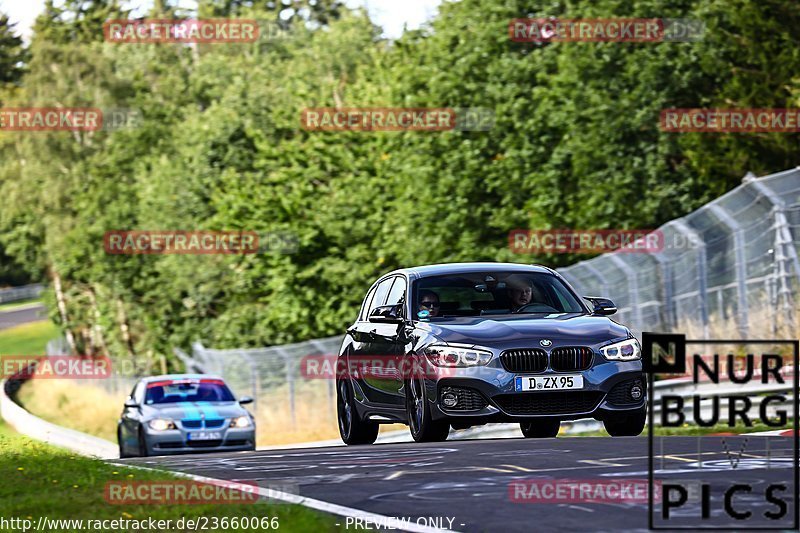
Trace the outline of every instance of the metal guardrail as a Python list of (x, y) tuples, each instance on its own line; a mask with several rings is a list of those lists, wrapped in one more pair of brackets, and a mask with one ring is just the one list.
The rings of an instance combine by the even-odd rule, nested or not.
[(0, 289), (0, 304), (18, 301), (27, 299), (38, 298), (44, 289), (44, 285), (40, 284), (33, 284), (27, 286), (8, 288), (10, 289)]
[(80, 454), (106, 459), (118, 458), (118, 449), (115, 444), (100, 438), (48, 422), (30, 413), (14, 401), (13, 397), (21, 384), (19, 380), (9, 379), (0, 382), (0, 414), (5, 421), (19, 433), (40, 441), (53, 445), (65, 448)]

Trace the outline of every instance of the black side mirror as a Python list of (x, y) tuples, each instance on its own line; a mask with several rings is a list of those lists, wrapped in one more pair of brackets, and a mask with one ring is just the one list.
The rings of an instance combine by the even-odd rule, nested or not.
[(590, 297), (586, 296), (588, 297), (583, 297), (587, 300), (592, 304), (593, 313), (597, 315), (602, 315), (606, 316), (615, 314), (617, 311), (617, 307), (610, 299), (601, 297)]
[(402, 305), (386, 305), (376, 307), (370, 314), (368, 318), (369, 322), (378, 323), (384, 323), (397, 324), (405, 322), (402, 316)]
[(253, 398), (248, 396), (245, 396), (240, 399), (239, 400), (239, 404), (243, 405), (250, 404), (254, 402), (254, 400)]
[(129, 408), (138, 408), (139, 406), (137, 402), (136, 402), (133, 398), (129, 397), (125, 400), (124, 407)]

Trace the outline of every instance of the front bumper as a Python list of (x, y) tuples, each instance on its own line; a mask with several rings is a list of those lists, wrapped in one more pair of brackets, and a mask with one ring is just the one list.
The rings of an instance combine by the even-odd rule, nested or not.
[[(646, 392), (637, 402), (626, 392), (635, 381), (646, 391), (646, 383), (642, 369), (641, 361), (618, 362), (604, 361), (586, 370), (570, 372), (515, 373), (507, 371), (499, 365), (476, 368), (450, 369), (438, 378), (425, 380), (433, 419), (448, 419), (454, 423), (473, 424), (492, 422), (516, 422), (540, 418), (557, 418), (561, 420), (574, 420), (584, 418), (594, 418), (602, 420), (644, 410), (646, 405)], [(556, 376), (565, 374), (581, 374), (584, 378), (584, 389), (569, 391), (536, 391), (516, 392), (514, 383), (517, 376)], [(469, 394), (468, 409), (446, 407), (439, 401), (444, 388), (468, 389), (478, 394)]]
[(173, 455), (180, 454), (237, 451), (246, 451), (255, 449), (256, 436), (254, 427), (244, 428), (223, 428), (203, 431), (212, 431), (220, 433), (220, 438), (211, 440), (198, 440), (192, 441), (189, 437), (189, 433), (195, 433), (202, 430), (189, 430), (181, 428), (171, 430), (159, 431), (152, 430), (148, 425), (145, 430), (145, 440), (149, 455)]

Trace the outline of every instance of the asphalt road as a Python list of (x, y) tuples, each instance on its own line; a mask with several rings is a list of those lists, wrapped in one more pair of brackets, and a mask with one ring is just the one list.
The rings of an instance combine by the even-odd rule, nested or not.
[(0, 330), (6, 329), (27, 323), (45, 319), (46, 317), (46, 309), (41, 305), (34, 305), (36, 306), (26, 307), (16, 310), (0, 311)]
[[(296, 486), (300, 495), (393, 517), (441, 517), (454, 519), (451, 528), (460, 531), (545, 531), (554, 530), (593, 531), (647, 530), (648, 508), (646, 501), (600, 503), (583, 501), (564, 503), (537, 503), (513, 501), (509, 483), (525, 480), (574, 480), (601, 482), (648, 479), (648, 441), (646, 437), (626, 438), (587, 437), (532, 440), (519, 438), (473, 440), (423, 444), (408, 443), (365, 446), (278, 450), (238, 453), (131, 459), (126, 462), (224, 479), (256, 481), (260, 486)], [(739, 507), (752, 509), (755, 517), (745, 525), (766, 525), (790, 528), (794, 513), (793, 439), (784, 437), (668, 437), (663, 440), (663, 460), (660, 439), (654, 441), (656, 480), (689, 486), (689, 501), (672, 516), (684, 515), (682, 525), (744, 527), (745, 522), (737, 522), (724, 516), (722, 494), (733, 482), (753, 485), (752, 495), (738, 494), (734, 500)], [(784, 522), (765, 522), (762, 513), (777, 508), (764, 501), (764, 489), (771, 483), (785, 483), (788, 512)], [(711, 519), (700, 523), (699, 482), (711, 485)], [(656, 513), (661, 513), (661, 505), (656, 503)]]

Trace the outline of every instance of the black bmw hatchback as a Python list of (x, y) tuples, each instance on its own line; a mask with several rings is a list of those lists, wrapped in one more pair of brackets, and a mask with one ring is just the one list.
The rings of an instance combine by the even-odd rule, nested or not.
[(380, 423), (406, 423), (416, 441), (445, 441), (450, 430), (496, 422), (518, 422), (525, 437), (555, 437), (562, 421), (589, 418), (601, 419), (610, 436), (640, 435), (645, 423), (646, 382), (643, 377), (640, 345), (628, 328), (607, 318), (617, 310), (608, 298), (582, 297), (555, 271), (542, 266), (495, 263), (464, 263), (423, 266), (394, 271), (378, 279), (368, 291), (356, 321), (347, 331), (337, 362), (337, 408), (340, 433), (345, 444), (368, 444), (375, 441)]

